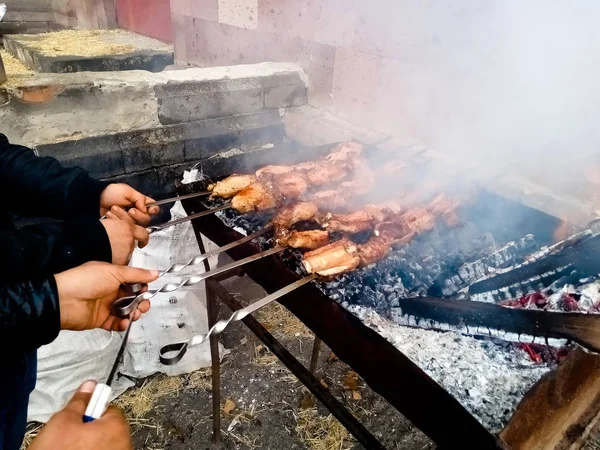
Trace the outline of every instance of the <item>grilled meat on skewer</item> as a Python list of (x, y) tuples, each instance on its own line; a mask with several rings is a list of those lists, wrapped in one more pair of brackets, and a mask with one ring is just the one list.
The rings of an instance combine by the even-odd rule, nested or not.
[(234, 174), (216, 183), (209, 185), (207, 189), (212, 192), (210, 198), (218, 197), (227, 199), (233, 197), (256, 180), (255, 175), (246, 175)]
[(275, 208), (279, 206), (283, 203), (283, 199), (278, 189), (276, 189), (271, 183), (258, 181), (251, 184), (236, 195), (233, 198), (231, 203), (233, 208), (242, 213), (248, 213), (254, 211), (262, 211)]
[(286, 230), (286, 233), (281, 235), (277, 240), (277, 244), (282, 247), (301, 248), (313, 250), (324, 246), (329, 243), (329, 232), (322, 230), (295, 231)]
[(288, 199), (296, 199), (302, 197), (308, 189), (309, 185), (304, 176), (293, 172), (282, 174), (272, 176), (272, 182), (279, 190), (282, 196)]
[(258, 179), (264, 176), (280, 175), (292, 172), (294, 170), (294, 166), (287, 166), (269, 165), (257, 170), (255, 174)]
[(360, 259), (357, 255), (357, 245), (348, 239), (342, 239), (319, 249), (309, 252), (304, 255), (303, 264), (308, 273), (315, 273), (324, 276), (332, 276), (351, 271), (357, 268), (360, 263)]
[(291, 204), (284, 207), (278, 212), (272, 222), (273, 226), (277, 229), (287, 229), (299, 222), (311, 220), (318, 214), (318, 208), (313, 202), (301, 202), (303, 201)]

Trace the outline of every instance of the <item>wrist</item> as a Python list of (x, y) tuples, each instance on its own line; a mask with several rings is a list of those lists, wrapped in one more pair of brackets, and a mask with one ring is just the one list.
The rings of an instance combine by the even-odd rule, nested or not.
[(71, 313), (73, 305), (73, 300), (72, 296), (69, 292), (69, 282), (68, 277), (64, 272), (54, 275), (57, 292), (60, 318), (60, 329), (65, 330), (72, 329)]

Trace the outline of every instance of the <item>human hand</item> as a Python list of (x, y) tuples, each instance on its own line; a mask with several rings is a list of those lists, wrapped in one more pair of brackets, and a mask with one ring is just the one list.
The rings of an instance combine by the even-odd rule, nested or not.
[(135, 206), (135, 208), (130, 209), (128, 213), (135, 223), (142, 225), (147, 225), (150, 221), (152, 217), (159, 213), (159, 206), (146, 207), (146, 204), (154, 202), (153, 199), (142, 194), (126, 184), (118, 183), (120, 184), (111, 184), (107, 186), (101, 194), (100, 201), (100, 213), (101, 217), (107, 215), (113, 206), (124, 207)]
[[(111, 307), (115, 300), (132, 294), (121, 288), (124, 283), (137, 283), (146, 284), (158, 278), (159, 272), (142, 269), (97, 262), (90, 262), (73, 269), (55, 275), (59, 298), (61, 330), (82, 330), (100, 328), (107, 330), (122, 331), (126, 329), (129, 324), (129, 319), (120, 318), (111, 314)], [(149, 301), (142, 301), (133, 315), (133, 321), (137, 320), (150, 309)]]
[(66, 450), (133, 450), (129, 426), (122, 412), (114, 406), (109, 406), (105, 414), (100, 418), (88, 423), (83, 423), (82, 419), (95, 387), (96, 382), (88, 381), (81, 386), (64, 409), (54, 415), (43, 428), (27, 450), (53, 450), (57, 449)]
[(141, 248), (147, 245), (149, 238), (149, 233), (145, 228), (134, 224), (124, 220), (112, 219), (101, 220), (101, 224), (104, 226), (108, 236), (112, 252), (112, 264), (123, 265), (128, 264), (130, 258), (135, 248), (137, 242)]

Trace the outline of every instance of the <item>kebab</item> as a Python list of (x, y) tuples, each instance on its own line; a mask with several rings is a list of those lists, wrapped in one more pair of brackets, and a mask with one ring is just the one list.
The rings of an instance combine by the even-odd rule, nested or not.
[[(429, 206), (431, 210), (423, 209), (412, 210), (404, 214), (396, 214), (394, 219), (378, 224), (372, 238), (365, 245), (354, 244), (350, 239), (345, 238), (305, 254), (303, 264), (309, 275), (232, 314), (229, 319), (217, 322), (206, 334), (194, 336), (186, 341), (167, 345), (161, 348), (159, 357), (162, 363), (168, 365), (175, 364), (181, 360), (189, 347), (201, 344), (214, 334), (220, 334), (231, 322), (241, 320), (253, 312), (296, 289), (320, 277), (330, 277), (351, 271), (362, 265), (365, 266), (385, 257), (389, 252), (393, 242), (407, 242), (419, 233), (432, 229), (436, 215), (448, 213), (447, 205), (454, 204), (443, 198), (436, 198)], [(278, 252), (276, 248), (254, 255), (218, 269), (218, 273)], [(182, 286), (190, 285), (186, 280), (179, 285), (166, 285), (155, 292), (149, 291), (139, 296), (142, 300), (159, 292), (171, 292)], [(196, 278), (205, 279), (216, 274), (210, 272)]]

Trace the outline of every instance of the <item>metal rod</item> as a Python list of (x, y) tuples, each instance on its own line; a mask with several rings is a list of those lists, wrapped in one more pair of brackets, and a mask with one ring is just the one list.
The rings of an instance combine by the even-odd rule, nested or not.
[(318, 338), (315, 334), (314, 340), (311, 359), (310, 364), (310, 373), (314, 375), (316, 372), (317, 367), (320, 354), (321, 346), (322, 342), (320, 338)]
[(178, 283), (167, 283), (157, 289), (151, 289), (140, 295), (124, 297), (116, 300), (113, 304), (111, 309), (114, 315), (121, 317), (125, 317), (135, 310), (142, 301), (146, 300), (150, 300), (160, 293), (168, 293), (176, 291), (184, 287), (193, 286), (207, 279), (249, 263), (283, 251), (284, 247), (276, 247), (248, 257), (201, 274), (189, 276)]
[[(251, 234), (230, 244), (220, 247), (194, 257), (189, 262), (184, 264), (180, 263), (173, 264), (172, 266), (165, 270), (161, 271), (159, 277), (160, 277), (166, 274), (178, 273), (191, 266), (194, 266), (206, 261), (210, 258), (235, 247), (250, 241), (266, 233), (270, 230), (270, 227), (266, 227), (261, 230)], [(201, 247), (205, 247), (203, 243)], [(207, 267), (206, 263), (204, 267)]]
[(153, 226), (147, 228), (148, 232), (152, 233), (166, 229), (179, 224), (183, 223), (205, 216), (221, 211), (232, 208), (231, 204), (227, 202), (227, 204), (208, 210), (195, 214), (171, 221), (161, 225)]
[[(367, 449), (385, 450), (384, 446), (335, 398), (299, 361), (252, 316), (248, 316), (241, 320), (289, 370), (302, 382), (317, 399), (323, 403), (336, 419)], [(240, 303), (215, 280), (210, 279), (206, 281), (207, 289), (212, 290), (233, 312), (242, 309)]]
[(247, 316), (261, 308), (280, 298), (306, 284), (316, 279), (318, 276), (313, 274), (305, 277), (267, 296), (262, 299), (234, 312), (228, 319), (216, 322), (209, 330), (206, 334), (197, 335), (192, 337), (186, 341), (166, 345), (161, 348), (159, 354), (160, 362), (166, 365), (173, 365), (178, 363), (187, 352), (189, 348), (203, 343), (212, 336), (220, 334), (233, 322), (241, 321)]
[(121, 359), (123, 356), (127, 343), (131, 328), (134, 323), (132, 314), (129, 318), (130, 321), (127, 328), (117, 355), (117, 356), (107, 380), (106, 385), (110, 387), (116, 375), (118, 367), (119, 367)]
[[(218, 345), (219, 339), (217, 335), (210, 337), (211, 371), (213, 419), (213, 441), (217, 444), (221, 444), (221, 428), (220, 405), (221, 401), (220, 372), (220, 357)], [(207, 286), (206, 292), (208, 325), (210, 329), (216, 323), (218, 315), (218, 310), (215, 295)], [(200, 234), (198, 241), (201, 253), (207, 254)], [(210, 272), (211, 268), (208, 259), (203, 260), (206, 272)]]
[(203, 191), (201, 192), (193, 193), (180, 196), (177, 196), (165, 199), (150, 203), (145, 206), (149, 207), (154, 206), (158, 206), (166, 204), (193, 198), (201, 196), (211, 195), (211, 191)]

